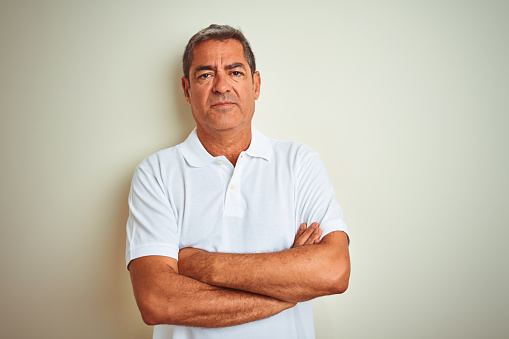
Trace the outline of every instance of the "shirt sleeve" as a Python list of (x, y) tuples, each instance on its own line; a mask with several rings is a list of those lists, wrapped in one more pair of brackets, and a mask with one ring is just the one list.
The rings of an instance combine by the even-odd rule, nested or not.
[(155, 255), (171, 257), (178, 260), (178, 238), (177, 225), (174, 212), (171, 207), (160, 176), (155, 175), (149, 168), (144, 168), (142, 163), (136, 170), (132, 180), (130, 193), (128, 198), (129, 208), (129, 215), (126, 228), (127, 232), (126, 251), (126, 265), (128, 266), (131, 260), (144, 256)]
[(346, 233), (349, 239), (348, 229), (343, 219), (343, 215), (342, 210), (335, 198), (335, 193), (330, 181), (325, 167), (319, 155), (308, 147), (303, 145), (299, 148), (298, 155), (296, 202), (297, 209), (296, 211), (298, 224), (305, 223), (309, 225), (313, 222), (319, 223), (322, 230), (322, 238), (329, 233), (336, 231), (342, 231)]

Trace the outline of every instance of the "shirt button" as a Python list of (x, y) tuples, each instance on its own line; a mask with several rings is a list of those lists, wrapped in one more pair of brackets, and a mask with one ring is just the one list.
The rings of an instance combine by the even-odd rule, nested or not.
[(222, 165), (223, 163), (220, 159), (217, 163), (218, 165)]
[(234, 185), (232, 184), (229, 186), (230, 190), (234, 190)]

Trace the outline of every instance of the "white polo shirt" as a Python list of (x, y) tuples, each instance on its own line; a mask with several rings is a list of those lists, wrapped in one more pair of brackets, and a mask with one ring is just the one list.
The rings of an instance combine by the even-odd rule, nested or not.
[[(348, 231), (324, 166), (318, 154), (303, 144), (271, 139), (252, 128), (252, 139), (249, 148), (241, 153), (235, 167), (223, 156), (213, 157), (203, 148), (195, 129), (182, 144), (158, 152), (145, 159), (137, 168), (133, 177), (129, 199), (129, 217), (127, 225), (126, 263), (141, 256), (156, 255), (166, 256), (178, 259), (179, 250), (186, 247), (199, 248), (210, 252), (253, 253), (281, 251), (291, 247), (300, 223), (318, 222), (323, 231), (322, 237), (333, 231)], [(270, 339), (314, 338), (314, 331), (311, 302), (305, 302), (268, 318), (237, 326), (211, 329), (175, 326), (173, 338)], [(167, 326), (159, 325), (154, 330), (154, 339), (166, 338)]]

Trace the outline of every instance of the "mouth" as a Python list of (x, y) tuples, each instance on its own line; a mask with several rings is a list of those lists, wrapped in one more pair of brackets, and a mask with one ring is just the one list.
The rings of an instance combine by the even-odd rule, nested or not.
[(235, 105), (235, 103), (230, 101), (220, 101), (222, 102), (217, 102), (211, 105), (213, 107), (227, 107), (225, 106)]

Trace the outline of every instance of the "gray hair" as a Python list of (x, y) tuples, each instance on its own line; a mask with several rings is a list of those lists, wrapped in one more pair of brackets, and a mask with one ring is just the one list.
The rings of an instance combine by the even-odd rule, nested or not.
[(228, 25), (221, 25), (213, 24), (208, 27), (199, 31), (189, 41), (182, 57), (184, 76), (189, 79), (189, 73), (193, 56), (194, 47), (200, 43), (209, 40), (215, 40), (222, 41), (230, 39), (234, 39), (238, 41), (243, 45), (244, 55), (250, 67), (252, 77), (256, 70), (255, 58), (249, 43), (241, 31)]

